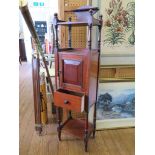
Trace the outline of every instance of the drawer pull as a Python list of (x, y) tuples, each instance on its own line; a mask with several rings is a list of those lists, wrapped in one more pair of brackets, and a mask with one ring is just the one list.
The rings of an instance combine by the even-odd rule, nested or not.
[(64, 100), (64, 104), (68, 104), (70, 102), (68, 100)]

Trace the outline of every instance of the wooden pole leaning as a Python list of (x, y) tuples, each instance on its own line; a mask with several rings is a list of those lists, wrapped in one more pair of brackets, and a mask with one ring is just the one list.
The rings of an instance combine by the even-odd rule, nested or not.
[[(23, 4), (25, 5), (20, 5), (19, 9), (20, 9), (21, 12), (26, 23), (31, 34), (33, 39), (34, 39), (36, 46), (37, 49), (36, 49), (38, 60), (39, 58), (39, 54), (42, 58), (42, 60), (44, 64), (47, 75), (48, 80), (50, 85), (51, 92), (54, 99), (54, 90), (51, 78), (50, 77), (49, 71), (47, 65), (46, 60), (44, 56), (43, 50), (39, 40), (39, 38), (35, 30), (32, 18), (28, 8), (27, 4)], [(40, 117), (40, 115), (39, 117), (37, 112), (36, 118), (37, 116), (39, 120)], [(38, 94), (34, 94), (34, 99), (35, 97), (35, 95), (38, 95)], [(39, 79), (32, 79), (35, 80), (41, 80)], [(40, 93), (39, 91), (39, 99), (40, 97)], [(36, 101), (38, 100), (33, 100)], [(40, 88), (40, 85), (39, 86)], [(39, 126), (40, 128), (40, 125)]]
[(27, 5), (26, 6), (20, 7), (21, 12), (29, 29), (32, 36), (35, 41), (35, 42), (37, 46), (37, 52), (41, 55), (43, 62), (44, 63), (47, 74), (47, 75), (49, 82), (52, 93), (53, 96), (54, 92), (54, 91), (52, 83), (49, 72), (46, 62), (46, 60), (44, 56), (43, 50), (40, 43), (39, 39), (34, 27), (33, 23), (32, 18)]

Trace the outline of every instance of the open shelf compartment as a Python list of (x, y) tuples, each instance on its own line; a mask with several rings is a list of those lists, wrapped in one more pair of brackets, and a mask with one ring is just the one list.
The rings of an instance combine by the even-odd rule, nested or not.
[[(77, 138), (83, 139), (85, 135), (85, 126), (86, 120), (84, 119), (72, 119), (68, 121), (65, 125), (62, 130), (62, 132), (67, 133)], [(93, 130), (93, 125), (90, 123), (88, 123), (88, 134), (91, 134)]]

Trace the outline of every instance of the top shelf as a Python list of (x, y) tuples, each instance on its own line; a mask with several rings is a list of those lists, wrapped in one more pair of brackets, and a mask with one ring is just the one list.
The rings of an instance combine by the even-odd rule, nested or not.
[(92, 10), (94, 14), (95, 13), (100, 9), (97, 7), (87, 6), (83, 6), (77, 9), (64, 11), (67, 12), (87, 12), (91, 10)]
[[(58, 52), (74, 52), (75, 53), (76, 52), (81, 53), (79, 52), (84, 52), (91, 51), (87, 48), (60, 48), (59, 47)], [(98, 52), (98, 49), (91, 49), (92, 52)]]
[(58, 22), (57, 25), (61, 25), (66, 26), (70, 25), (75, 26), (88, 26), (88, 23), (84, 22)]
[(92, 24), (92, 26), (96, 26), (101, 25), (101, 24), (100, 20), (94, 19), (92, 20), (94, 21), (90, 20), (86, 22), (79, 21), (75, 22), (69, 22), (71, 21), (65, 22), (58, 22), (57, 25), (68, 26), (70, 25), (75, 26), (90, 26), (88, 25)]
[(66, 11), (69, 12), (74, 12), (77, 17), (77, 21), (74, 21), (72, 22), (70, 17), (69, 21), (62, 21), (57, 18), (57, 14), (55, 14), (55, 18), (53, 22), (54, 25), (70, 26), (72, 25), (73, 26), (90, 26), (88, 25), (97, 26), (102, 26), (102, 17), (101, 15), (99, 19), (94, 18), (93, 15), (100, 9), (97, 7), (87, 6), (83, 6), (77, 9), (71, 10)]

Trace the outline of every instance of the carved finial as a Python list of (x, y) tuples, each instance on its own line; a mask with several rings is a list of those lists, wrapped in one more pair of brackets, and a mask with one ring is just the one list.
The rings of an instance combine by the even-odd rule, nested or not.
[(99, 21), (102, 27), (103, 20), (102, 18), (103, 16), (104, 15), (100, 15), (99, 18), (100, 21)]
[(57, 18), (58, 18), (58, 14), (56, 13), (54, 13), (54, 17)]
[(57, 26), (58, 18), (58, 14), (56, 13), (54, 13), (53, 23), (56, 27)]
[(73, 18), (69, 17), (68, 20), (71, 21), (71, 19)]
[(93, 10), (91, 9), (90, 8), (89, 12), (92, 17), (93, 14)]
[(103, 15), (101, 15), (100, 14), (99, 19), (102, 20)]

